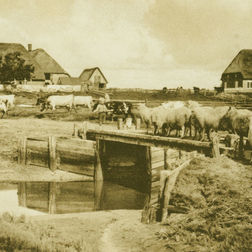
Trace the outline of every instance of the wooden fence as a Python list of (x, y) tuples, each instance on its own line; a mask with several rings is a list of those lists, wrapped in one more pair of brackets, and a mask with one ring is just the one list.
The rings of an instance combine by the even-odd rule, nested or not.
[(90, 176), (94, 176), (95, 145), (94, 141), (76, 139), (72, 138), (57, 138), (53, 136), (49, 136), (48, 138), (30, 138), (24, 137), (20, 139), (18, 151), (18, 163), (24, 165), (35, 165), (50, 168), (53, 172), (57, 169), (78, 173)]

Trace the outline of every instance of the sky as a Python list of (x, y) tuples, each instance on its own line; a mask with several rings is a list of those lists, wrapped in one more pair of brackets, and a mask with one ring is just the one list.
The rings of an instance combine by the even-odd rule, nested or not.
[(26, 47), (29, 42), (33, 45), (33, 49), (42, 48), (48, 52), (68, 73), (75, 77), (80, 75), (83, 69), (99, 66), (109, 82), (108, 87), (119, 87), (160, 89), (164, 87), (173, 88), (180, 86), (190, 88), (194, 86), (211, 89), (215, 86), (220, 85), (221, 74), (241, 49), (252, 49), (252, 0), (124, 0), (0, 0), (0, 42), (15, 43), (21, 43)]

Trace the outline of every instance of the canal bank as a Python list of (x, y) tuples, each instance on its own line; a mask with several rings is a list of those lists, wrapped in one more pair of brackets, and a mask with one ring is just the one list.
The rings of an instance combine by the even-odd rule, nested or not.
[[(185, 206), (191, 210), (186, 214), (171, 214), (166, 225), (155, 224), (151, 225), (140, 224), (141, 210), (112, 210), (62, 215), (49, 215), (33, 217), (14, 217), (6, 215), (1, 218), (0, 236), (2, 241), (1, 246), (2, 251), (5, 245), (29, 248), (33, 246), (41, 250), (47, 246), (52, 249), (79, 251), (105, 251), (105, 248), (111, 248), (109, 244), (113, 241), (112, 247), (116, 248), (120, 251), (204, 251), (205, 247), (212, 251), (245, 251), (252, 242), (250, 213), (251, 205), (251, 183), (252, 175), (251, 166), (246, 166), (224, 157), (218, 160), (198, 156), (189, 167), (180, 174), (170, 200), (174, 205)], [(20, 136), (34, 134), (38, 137), (54, 135), (70, 137), (73, 130), (73, 123), (34, 119), (22, 119), (18, 120), (1, 120), (0, 144), (1, 148), (1, 179), (9, 175), (9, 179), (17, 180), (23, 177), (23, 181), (31, 179), (47, 181), (51, 179), (69, 179), (70, 173), (62, 173), (57, 170), (53, 173), (48, 169), (37, 170), (38, 168), (27, 170), (18, 166), (15, 159), (17, 143)]]

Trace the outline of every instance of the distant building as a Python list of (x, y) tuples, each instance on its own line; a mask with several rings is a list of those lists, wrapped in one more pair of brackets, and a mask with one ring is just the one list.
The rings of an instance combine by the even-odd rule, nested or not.
[(59, 77), (63, 77), (70, 76), (53, 58), (42, 49), (32, 50), (32, 45), (28, 43), (28, 51), (23, 45), (16, 43), (0, 43), (0, 56), (4, 56), (9, 53), (20, 52), (21, 56), (25, 61), (25, 64), (32, 64), (34, 68), (34, 72), (30, 81), (34, 84), (38, 83), (39, 84), (45, 84), (43, 83), (52, 84), (57, 84)]
[(79, 79), (81, 80), (82, 84), (84, 84), (88, 85), (88, 88), (91, 89), (105, 89), (108, 82), (104, 75), (99, 68), (100, 67), (94, 67), (96, 68), (84, 69), (83, 72), (80, 74)]
[(248, 93), (252, 92), (252, 49), (248, 49), (246, 50), (241, 50), (228, 66), (223, 73), (221, 77), (222, 85), (223, 90), (224, 88), (224, 92), (229, 92), (229, 93), (233, 92)]

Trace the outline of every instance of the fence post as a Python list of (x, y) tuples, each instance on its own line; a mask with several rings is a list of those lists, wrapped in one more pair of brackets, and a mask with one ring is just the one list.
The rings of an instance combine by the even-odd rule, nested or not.
[(122, 129), (123, 127), (123, 122), (122, 118), (118, 118), (117, 124), (118, 130)]
[(78, 130), (76, 125), (74, 122), (74, 126), (72, 135), (73, 137), (77, 137), (78, 133)]
[(141, 126), (141, 119), (140, 118), (136, 118), (136, 130), (140, 130)]
[(83, 132), (82, 139), (86, 140), (86, 136), (88, 127), (88, 123), (89, 122), (85, 121), (83, 123)]
[(48, 141), (49, 157), (49, 169), (50, 167), (51, 171), (55, 171), (57, 169), (57, 165), (56, 150), (56, 138), (53, 136), (49, 136)]
[(212, 141), (212, 154), (214, 158), (220, 158), (219, 142), (219, 139), (218, 134), (213, 134)]
[(168, 149), (166, 148), (164, 148), (164, 170), (168, 170), (170, 168), (167, 159), (168, 161)]
[(26, 136), (22, 136), (24, 137), (20, 138), (19, 143), (18, 161), (19, 164), (24, 165), (26, 164), (27, 154), (27, 140)]

